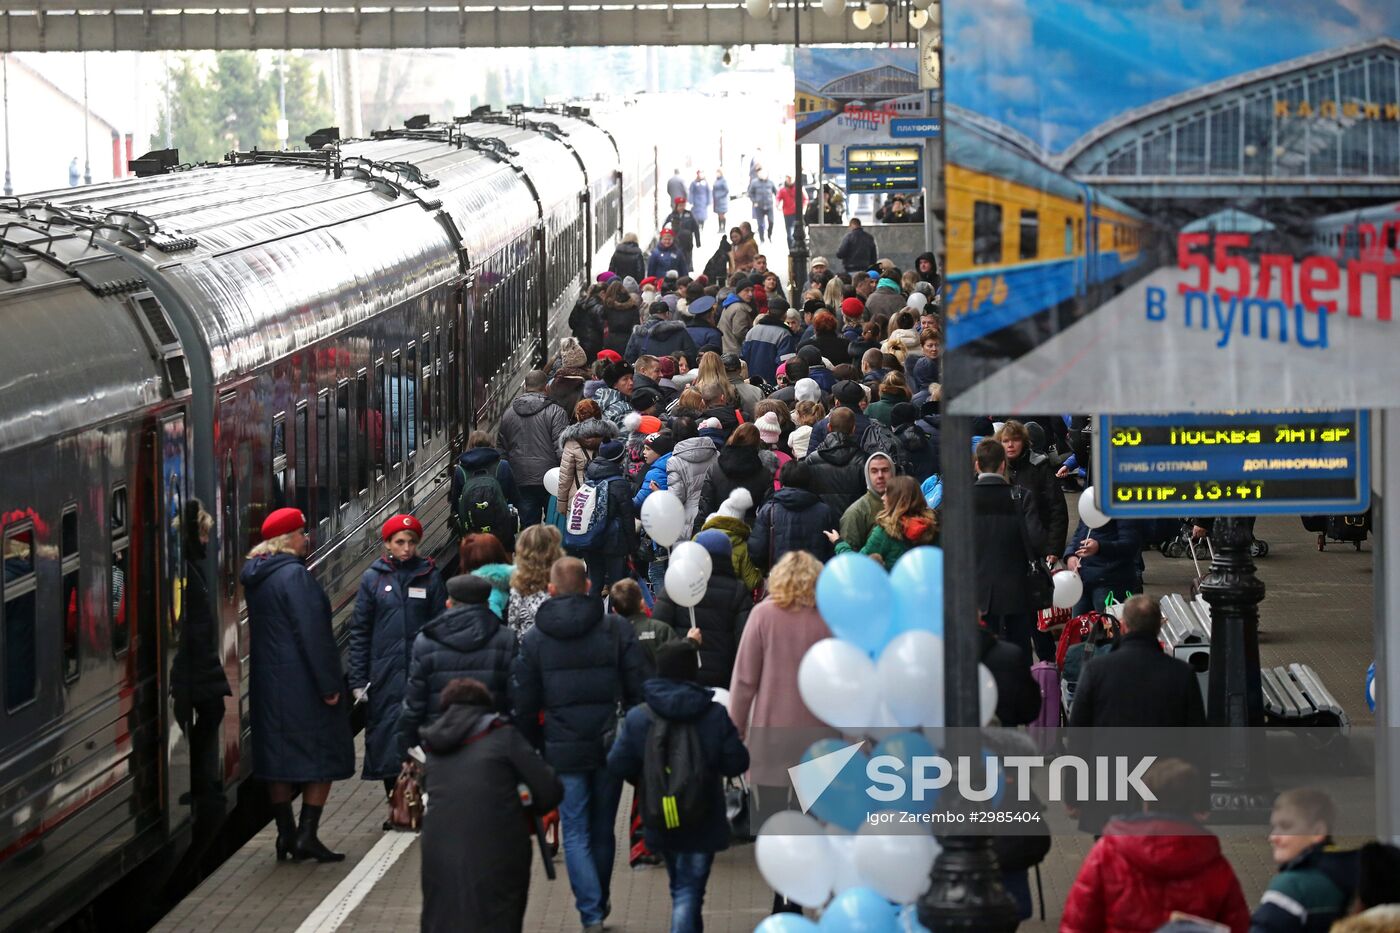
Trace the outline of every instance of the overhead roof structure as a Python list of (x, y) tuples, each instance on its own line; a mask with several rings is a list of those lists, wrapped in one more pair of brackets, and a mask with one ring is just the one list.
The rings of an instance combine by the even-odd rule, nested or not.
[(234, 49), (425, 48), (792, 44), (795, 14), (800, 17), (801, 42), (810, 44), (914, 41), (915, 35), (899, 17), (891, 16), (883, 26), (859, 31), (847, 15), (828, 16), (817, 6), (775, 3), (769, 16), (758, 18), (748, 15), (742, 2), (644, 3), (537, 3), (532, 0), (500, 0), (494, 3), (411, 3), (394, 0), (360, 3), (337, 0), (321, 5), (229, 0), (0, 0), (0, 52)]

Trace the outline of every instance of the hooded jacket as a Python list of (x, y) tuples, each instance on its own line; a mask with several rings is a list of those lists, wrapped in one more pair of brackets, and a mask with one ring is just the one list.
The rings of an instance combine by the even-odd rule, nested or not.
[(606, 333), (604, 340), (604, 346), (626, 357), (625, 353), (634, 330), (641, 323), (642, 317), (637, 299), (629, 294), (624, 302), (614, 303), (605, 299), (603, 303), (603, 317)]
[(708, 437), (699, 436), (684, 440), (677, 444), (667, 465), (667, 488), (681, 500), (685, 507), (685, 529), (693, 527), (698, 514), (706, 476), (711, 468), (718, 460), (719, 452)]
[(888, 462), (893, 476), (894, 466), (893, 460), (885, 453), (877, 452), (866, 457), (862, 468), (866, 492), (841, 514), (840, 529), (842, 539), (850, 548), (857, 549), (863, 547), (875, 525), (879, 513), (883, 508), (883, 499), (870, 484), (869, 471), (871, 463), (878, 458)]
[(900, 456), (906, 463), (909, 475), (921, 483), (933, 475), (941, 473), (941, 439), (940, 420), (936, 415), (917, 419), (893, 430), (901, 449)]
[(467, 677), (480, 681), (490, 690), (498, 711), (505, 712), (509, 709), (509, 673), (516, 651), (516, 636), (485, 604), (462, 604), (447, 608), (420, 631), (414, 641), (409, 676), (399, 717), (397, 743), (400, 762), (408, 750), (420, 742), (420, 731), (437, 719), (441, 711), (439, 700), (442, 690), (453, 680)]
[(854, 436), (836, 433), (828, 435), (817, 449), (808, 454), (805, 460), (812, 470), (812, 491), (822, 497), (835, 515), (840, 515), (866, 492), (865, 462), (867, 458), (861, 450)]
[(884, 315), (891, 318), (906, 306), (906, 298), (897, 288), (879, 287), (866, 300), (867, 313), (872, 317), (876, 315)]
[[(350, 722), (350, 704), (339, 650), (332, 627), (330, 602), (301, 559), (282, 553), (250, 559), (239, 573), (248, 605), (250, 633), (250, 681), (249, 711), (252, 729), (253, 775), (268, 781), (303, 783), (343, 780), (354, 774), (355, 751)], [(340, 695), (337, 705), (326, 705), (324, 696)]]
[(705, 519), (702, 530), (716, 529), (722, 532), (729, 538), (731, 545), (731, 564), (738, 579), (751, 591), (763, 584), (763, 573), (754, 564), (748, 552), (748, 542), (751, 531), (750, 525), (742, 520), (728, 515), (714, 514)]
[[(701, 629), (699, 682), (705, 686), (728, 688), (738, 644), (752, 606), (752, 590), (736, 577), (731, 561), (727, 556), (712, 556), (712, 571), (704, 597), (694, 608), (696, 626)], [(668, 623), (681, 636), (690, 628), (690, 614), (686, 608), (679, 607), (662, 591), (655, 601), (652, 618)]]
[[(941, 282), (937, 258), (933, 252), (925, 252), (918, 255), (912, 268), (922, 281), (928, 283), (937, 289)], [(919, 262), (927, 259), (930, 263), (930, 270), (927, 274), (919, 271)]]
[(727, 445), (719, 451), (718, 458), (708, 471), (704, 480), (698, 515), (701, 522), (716, 511), (735, 488), (743, 487), (751, 494), (753, 504), (745, 516), (745, 521), (751, 524), (758, 509), (774, 491), (773, 480), (775, 471), (764, 461), (759, 448)]
[[(492, 471), (507, 502), (519, 511), (523, 510), (520, 494), (510, 465), (496, 448), (480, 447), (467, 449), (461, 454), (455, 467), (451, 470), (450, 491), (450, 503), (452, 510), (452, 521), (457, 522), (461, 493), (467, 477), (477, 471)], [(503, 545), (513, 550), (513, 528), (509, 533), (503, 532), (501, 536)]]
[(535, 625), (522, 639), (511, 673), (511, 699), (514, 719), (523, 733), (537, 746), (543, 745), (545, 759), (558, 771), (566, 773), (588, 772), (603, 767), (606, 759), (605, 732), (611, 730), (618, 705), (628, 708), (641, 701), (646, 659), (630, 624), (620, 617), (603, 611), (602, 600), (583, 594), (570, 594), (547, 599), (536, 612)]
[(623, 471), (621, 462), (594, 457), (585, 470), (585, 479), (596, 484), (609, 483), (606, 521), (608, 526), (601, 538), (587, 552), (595, 556), (600, 552), (605, 555), (627, 554), (635, 550), (637, 543), (636, 520), (639, 512), (633, 504), (630, 484)]
[(695, 343), (683, 322), (654, 316), (634, 331), (626, 343), (624, 358), (633, 363), (639, 355), (648, 354), (658, 357), (666, 356), (681, 351), (692, 365), (698, 364), (699, 355)]
[(378, 558), (362, 576), (349, 631), (348, 657), (350, 682), (353, 688), (368, 688), (363, 776), (366, 780), (397, 776), (402, 760), (398, 743), (398, 722), (403, 703), (414, 641), (422, 628), (445, 608), (447, 593), (441, 576), (431, 560), (417, 556), (403, 563), (384, 557)]
[(568, 416), (548, 395), (541, 393), (526, 393), (513, 400), (502, 417), (499, 433), (499, 440), (503, 448), (516, 482), (525, 486), (540, 486), (547, 471), (557, 465), (555, 450), (555, 439), (568, 425)]
[(616, 776), (641, 786), (646, 748), (656, 719), (693, 725), (697, 733), (703, 756), (707, 820), (695, 828), (666, 831), (664, 827), (643, 825), (646, 845), (654, 852), (717, 852), (729, 847), (730, 833), (726, 812), (723, 778), (738, 776), (749, 768), (750, 757), (724, 707), (715, 701), (710, 690), (698, 684), (666, 678), (651, 678), (643, 684), (645, 705), (632, 709), (626, 716), (616, 742), (608, 756), (608, 768)]
[(609, 270), (620, 278), (632, 277), (639, 282), (645, 277), (645, 259), (638, 244), (630, 241), (622, 241), (615, 249), (609, 264)]
[(548, 395), (566, 414), (566, 419), (570, 417), (576, 405), (584, 396), (584, 386), (592, 378), (590, 373), (584, 370), (570, 367), (562, 367), (553, 376), (548, 387)]
[(584, 480), (586, 468), (596, 454), (596, 446), (591, 450), (583, 446), (582, 441), (587, 438), (598, 438), (602, 442), (618, 437), (618, 426), (610, 421), (590, 418), (565, 428), (557, 438), (557, 444), (560, 455), (559, 503), (572, 502), (573, 493)]
[(1245, 933), (1249, 926), (1248, 910), (1237, 876), (1221, 852), (1219, 840), (1193, 823), (1161, 814), (1148, 813), (1110, 821), (1084, 861), (1067, 898), (1060, 928), (1065, 933), (1151, 933), (1166, 923), (1172, 911), (1180, 911), (1227, 925), (1233, 933)]
[[(909, 516), (902, 520), (899, 535), (892, 535), (877, 522), (858, 552), (868, 556), (879, 555), (882, 564), (887, 570), (892, 569), (901, 556), (912, 547), (937, 544), (938, 537), (936, 520), (930, 517), (918, 516)], [(835, 543), (836, 554), (856, 551), (843, 538)]]
[(770, 570), (788, 551), (807, 550), (823, 563), (834, 555), (833, 546), (822, 532), (836, 528), (838, 516), (820, 496), (808, 490), (785, 486), (777, 491), (758, 512), (748, 543), (750, 559), (759, 566)]
[(603, 312), (601, 300), (594, 295), (584, 294), (578, 299), (570, 313), (568, 324), (572, 333), (586, 352), (590, 360), (596, 357), (597, 353), (604, 347), (604, 335)]
[(793, 334), (786, 326), (782, 316), (770, 314), (762, 317), (748, 330), (741, 345), (740, 354), (747, 364), (750, 375), (762, 378), (765, 382), (772, 383), (776, 381), (776, 371), (780, 357), (795, 351)]

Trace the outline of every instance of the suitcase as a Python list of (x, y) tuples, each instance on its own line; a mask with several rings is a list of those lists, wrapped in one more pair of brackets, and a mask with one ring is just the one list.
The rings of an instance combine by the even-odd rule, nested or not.
[(1031, 667), (1031, 674), (1037, 685), (1041, 696), (1041, 706), (1037, 717), (1030, 725), (1034, 727), (1052, 729), (1060, 725), (1062, 719), (1061, 710), (1060, 673), (1055, 663), (1048, 661), (1038, 661)]
[(1318, 533), (1318, 551), (1324, 551), (1328, 540), (1352, 543), (1357, 551), (1361, 551), (1361, 545), (1370, 534), (1370, 510), (1364, 513), (1353, 515), (1335, 515), (1326, 517), (1326, 531)]

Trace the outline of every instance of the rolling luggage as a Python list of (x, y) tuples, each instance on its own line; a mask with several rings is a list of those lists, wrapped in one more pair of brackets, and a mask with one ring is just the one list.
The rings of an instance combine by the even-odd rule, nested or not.
[(1318, 534), (1318, 551), (1324, 551), (1328, 540), (1353, 544), (1356, 551), (1360, 552), (1362, 543), (1366, 540), (1370, 531), (1370, 510), (1364, 513), (1355, 515), (1338, 515), (1328, 516), (1326, 520), (1326, 531)]

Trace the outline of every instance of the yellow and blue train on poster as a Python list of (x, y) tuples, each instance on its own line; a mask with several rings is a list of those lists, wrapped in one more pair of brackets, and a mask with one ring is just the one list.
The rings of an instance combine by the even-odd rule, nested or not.
[(999, 355), (1018, 356), (1066, 326), (1149, 268), (1145, 259), (1155, 243), (1149, 218), (1122, 201), (1097, 191), (1050, 168), (1011, 132), (997, 133), (991, 122), (948, 106), (945, 158), (947, 270), (943, 303), (949, 348), (985, 339), (998, 344)]

